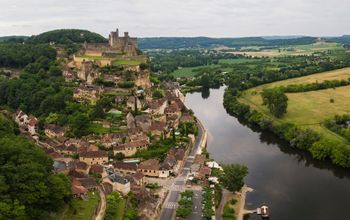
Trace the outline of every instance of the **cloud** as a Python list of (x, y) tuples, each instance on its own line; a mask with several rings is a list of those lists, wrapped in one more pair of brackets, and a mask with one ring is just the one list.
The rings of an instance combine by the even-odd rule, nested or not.
[(38, 34), (45, 31), (58, 28), (80, 28), (95, 31), (105, 36), (112, 30), (118, 27), (123, 31), (128, 31), (135, 36), (200, 36), (223, 37), (249, 36), (302, 34), (318, 36), (323, 35), (339, 35), (347, 33), (346, 27), (350, 21), (350, 13), (346, 12), (350, 6), (350, 2), (345, 0), (326, 1), (322, 0), (218, 0), (189, 0), (185, 1), (173, 0), (79, 0), (0, 0), (0, 35), (11, 35), (15, 34), (26, 35)]

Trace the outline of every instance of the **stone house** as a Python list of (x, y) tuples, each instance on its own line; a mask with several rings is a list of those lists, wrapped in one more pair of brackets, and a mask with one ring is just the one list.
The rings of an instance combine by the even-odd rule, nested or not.
[(138, 167), (136, 163), (128, 163), (117, 161), (113, 163), (114, 170), (117, 172), (122, 174), (126, 176), (126, 175), (135, 174), (137, 171), (137, 167)]
[(134, 96), (130, 96), (127, 101), (127, 108), (131, 109), (131, 110), (135, 111), (135, 106), (139, 111), (142, 107), (141, 102), (138, 97)]
[(130, 191), (130, 184), (129, 180), (122, 176), (116, 173), (114, 173), (109, 175), (103, 179), (103, 183), (108, 183), (112, 185), (113, 191), (117, 191), (123, 194), (123, 195), (127, 195)]
[(89, 102), (92, 104), (96, 104), (97, 101), (100, 95), (103, 91), (103, 90), (101, 87), (89, 85), (80, 85), (80, 86), (75, 88), (73, 94), (73, 98), (78, 101), (81, 102)]
[(44, 131), (46, 136), (48, 136), (50, 138), (56, 138), (58, 139), (63, 138), (63, 137), (65, 133), (63, 127), (53, 124), (50, 124), (45, 126), (45, 130)]
[(164, 178), (168, 177), (170, 173), (169, 170), (162, 169), (158, 159), (150, 159), (141, 162), (138, 167), (138, 171), (142, 173), (144, 175), (150, 177), (157, 177)]
[(77, 179), (81, 184), (84, 187), (88, 190), (96, 190), (98, 189), (98, 185), (95, 180), (95, 179), (90, 177), (87, 177), (83, 178), (77, 178)]
[(130, 129), (132, 129), (136, 127), (135, 119), (131, 112), (129, 112), (126, 117), (127, 124), (127, 128)]
[(116, 104), (119, 105), (124, 104), (124, 103), (126, 100), (126, 96), (115, 96), (115, 100), (114, 98)]
[(143, 132), (148, 133), (149, 131), (150, 125), (151, 127), (152, 120), (150, 116), (148, 115), (139, 115), (135, 116), (135, 118), (136, 126), (141, 128)]
[(90, 151), (84, 152), (80, 154), (80, 161), (82, 161), (90, 165), (97, 164), (104, 164), (108, 162), (108, 152), (99, 150), (100, 151)]
[(98, 174), (102, 176), (104, 172), (104, 167), (102, 165), (98, 164), (95, 164), (91, 165), (91, 166), (89, 170), (89, 174)]
[(123, 139), (125, 139), (127, 138), (127, 134), (125, 133), (109, 133), (102, 136), (100, 141), (104, 146), (109, 147), (117, 145), (121, 143), (122, 143)]
[(153, 100), (149, 102), (148, 103), (149, 110), (147, 111), (153, 115), (163, 115), (166, 108), (168, 104), (167, 99), (163, 98), (158, 100)]
[(15, 121), (19, 126), (20, 127), (26, 130), (30, 134), (33, 136), (37, 134), (38, 124), (38, 119), (34, 116), (31, 115), (29, 116), (20, 110), (16, 112)]
[(138, 137), (143, 136), (144, 136), (144, 134), (141, 128), (139, 127), (134, 127), (136, 128), (132, 128), (128, 129), (128, 136), (130, 140), (130, 141), (137, 140), (138, 140)]
[(151, 125), (149, 131), (150, 129), (150, 133), (157, 139), (160, 139), (162, 136), (165, 137), (167, 136), (166, 128), (167, 129), (166, 123), (158, 121), (152, 121)]
[(101, 77), (101, 73), (97, 71), (94, 67), (94, 63), (91, 61), (87, 61), (83, 60), (81, 63), (81, 68), (78, 70), (77, 75), (78, 78), (84, 81), (86, 81), (87, 84), (91, 85), (95, 79), (97, 79), (100, 75)]
[(167, 117), (175, 115), (179, 117), (181, 116), (181, 111), (176, 102), (175, 102), (171, 104), (165, 109), (165, 111), (164, 112)]
[(137, 151), (141, 150), (145, 150), (147, 149), (149, 145), (149, 141), (145, 140), (141, 140), (139, 141), (129, 142), (124, 144), (118, 145), (114, 147), (113, 148), (114, 155), (121, 153), (125, 156), (128, 157), (133, 156)]
[(141, 162), (138, 167), (138, 171), (142, 173), (143, 175), (151, 177), (159, 177), (160, 166), (159, 161), (160, 160), (154, 159), (150, 159)]
[(131, 183), (138, 186), (142, 186), (145, 185), (146, 182), (145, 177), (141, 172), (137, 172), (133, 174), (132, 174), (127, 177)]
[(76, 170), (79, 172), (81, 172), (85, 174), (88, 174), (89, 166), (88, 164), (82, 161), (78, 161), (76, 164)]

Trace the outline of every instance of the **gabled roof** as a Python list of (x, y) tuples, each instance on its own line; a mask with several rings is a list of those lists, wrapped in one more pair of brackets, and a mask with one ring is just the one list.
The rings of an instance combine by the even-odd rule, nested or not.
[(151, 131), (157, 131), (155, 130), (160, 131), (164, 131), (166, 127), (166, 124), (164, 122), (156, 121), (152, 121), (150, 128)]
[(127, 170), (132, 171), (136, 171), (137, 169), (137, 163), (126, 163), (117, 161), (116, 163), (115, 161), (113, 165), (115, 169)]
[(108, 152), (100, 150), (98, 151), (90, 151), (82, 152), (80, 155), (80, 157), (91, 158), (97, 158), (104, 157), (108, 157)]
[(139, 164), (139, 169), (154, 170), (159, 170), (159, 160), (155, 159), (149, 159), (144, 161)]
[(92, 165), (91, 166), (89, 172), (90, 173), (95, 173), (102, 174), (103, 172), (103, 166), (98, 164), (94, 164)]

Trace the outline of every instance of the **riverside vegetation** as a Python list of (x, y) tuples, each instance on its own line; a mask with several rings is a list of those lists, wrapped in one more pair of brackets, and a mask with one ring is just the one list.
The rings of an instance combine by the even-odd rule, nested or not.
[[(227, 87), (224, 97), (224, 106), (229, 113), (244, 119), (262, 129), (271, 131), (283, 139), (289, 142), (292, 147), (309, 151), (314, 158), (331, 160), (335, 164), (345, 167), (350, 167), (350, 145), (347, 139), (343, 137), (345, 133), (328, 129), (324, 120), (334, 117), (334, 114), (348, 114), (346, 100), (346, 93), (349, 89), (349, 77), (350, 55), (347, 50), (347, 46), (340, 44), (326, 47), (327, 42), (323, 44), (324, 50), (320, 49), (320, 43), (314, 44), (317, 49), (312, 50), (312, 43), (304, 46), (310, 48), (308, 55), (285, 55), (265, 57), (254, 57), (239, 55), (224, 57), (225, 51), (218, 52), (220, 58), (213, 63), (195, 64), (183, 65), (183, 68), (171, 72), (164, 60), (158, 60), (157, 68), (161, 80), (172, 79), (176, 78), (186, 92), (188, 88), (218, 88), (226, 83)], [(172, 63), (176, 64), (179, 53), (171, 50), (166, 53), (173, 55)], [(198, 49), (203, 56), (211, 53), (210, 49), (206, 50)], [(209, 91), (201, 93), (206, 96)], [(280, 49), (287, 45), (280, 45)], [(194, 52), (189, 53), (190, 58)], [(184, 49), (180, 54), (185, 54)], [(289, 45), (290, 49), (295, 46)], [(180, 60), (185, 59), (183, 55)]]

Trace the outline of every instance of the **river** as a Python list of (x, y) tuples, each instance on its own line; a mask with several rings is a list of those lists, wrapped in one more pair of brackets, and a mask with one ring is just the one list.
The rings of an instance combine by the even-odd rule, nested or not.
[[(255, 192), (247, 193), (246, 209), (254, 209), (265, 203), (270, 207), (270, 219), (275, 220), (341, 220), (350, 219), (350, 171), (336, 167), (326, 162), (321, 162), (313, 160), (308, 153), (303, 152), (292, 149), (285, 143), (269, 133), (250, 128), (236, 118), (227, 114), (223, 106), (224, 86), (219, 89), (213, 89), (206, 93), (194, 93), (186, 95), (186, 106), (190, 107), (208, 130), (208, 144), (207, 148), (212, 158), (219, 162), (245, 164), (249, 169), (249, 174), (245, 180), (248, 186), (253, 188)], [(253, 214), (245, 219), (251, 220), (262, 219)]]

